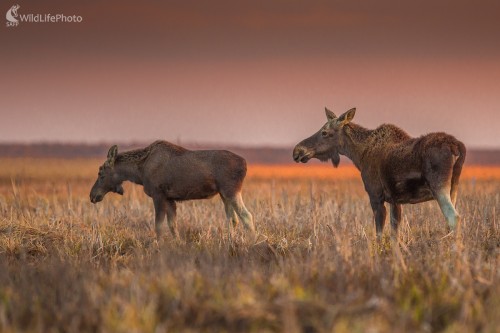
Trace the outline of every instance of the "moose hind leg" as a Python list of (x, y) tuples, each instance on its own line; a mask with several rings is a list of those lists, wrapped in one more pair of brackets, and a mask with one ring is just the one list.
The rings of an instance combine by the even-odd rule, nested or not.
[(241, 194), (241, 192), (237, 192), (233, 200), (233, 203), (235, 211), (239, 218), (242, 222), (246, 229), (250, 230), (255, 233), (255, 227), (253, 222), (253, 218), (252, 214), (248, 211), (244, 204)]
[(455, 158), (448, 149), (434, 149), (429, 152), (429, 159), (426, 164), (426, 179), (430, 187), (435, 200), (437, 200), (440, 208), (447, 221), (450, 228), (454, 229), (458, 221), (459, 217), (454, 205), (453, 201), (456, 200), (456, 193), (451, 194), (456, 190), (452, 185), (452, 175)]
[(457, 223), (460, 217), (455, 208), (453, 204), (449, 192), (445, 189), (440, 190), (442, 191), (437, 191), (434, 195), (438, 203), (440, 208), (448, 223), (448, 225), (452, 230), (455, 229)]
[(456, 208), (457, 194), (457, 187), (452, 185), (450, 193), (450, 198), (453, 206)]
[[(458, 182), (459, 173), (458, 176), (454, 175), (452, 176), (450, 194), (450, 198), (453, 206), (456, 208), (457, 197), (458, 193)], [(456, 171), (454, 170), (454, 172), (458, 172)], [(459, 170), (458, 173), (460, 172)]]
[(232, 202), (221, 195), (222, 200), (224, 204), (224, 207), (226, 215), (226, 221), (228, 236), (230, 243), (232, 238), (231, 233), (231, 221), (234, 227), (235, 226), (237, 222), (235, 223), (235, 219), (237, 219), (236, 214), (234, 210)]
[(456, 204), (458, 191), (459, 181), (462, 169), (463, 162), (464, 158), (464, 156), (460, 156), (453, 159), (454, 161), (452, 172), (451, 181), (451, 189), (450, 194), (452, 203), (455, 208), (456, 208)]
[(237, 226), (239, 221), (235, 210), (233, 206), (233, 204), (230, 200), (226, 198), (221, 195), (222, 200), (224, 204), (225, 211), (228, 224), (231, 221), (234, 228)]

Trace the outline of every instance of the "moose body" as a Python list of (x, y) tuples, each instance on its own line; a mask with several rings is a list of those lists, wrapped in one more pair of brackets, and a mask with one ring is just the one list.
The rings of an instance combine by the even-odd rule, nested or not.
[(158, 238), (161, 234), (163, 222), (166, 214), (170, 231), (176, 237), (176, 201), (210, 198), (219, 193), (224, 204), (229, 229), (231, 220), (235, 226), (239, 218), (247, 229), (254, 231), (252, 216), (246, 208), (242, 200), (241, 191), (243, 181), (246, 175), (246, 161), (241, 157), (231, 152), (223, 150), (206, 150), (192, 151), (165, 141), (157, 141), (143, 149), (139, 149), (118, 154), (117, 146), (110, 147), (106, 161), (99, 169), (98, 177), (90, 193), (90, 199), (93, 204), (101, 201), (108, 192), (123, 194), (122, 181), (129, 181), (142, 185), (146, 194), (153, 199), (155, 210), (155, 229)]
[(390, 203), (390, 219), (393, 230), (397, 230), (401, 217), (401, 205), (419, 203), (436, 199), (447, 221), (450, 228), (454, 228), (459, 218), (455, 208), (459, 179), (466, 152), (464, 144), (452, 136), (445, 133), (432, 133), (416, 138), (410, 137), (406, 132), (394, 125), (384, 124), (373, 130), (369, 130), (351, 122), (355, 113), (355, 109), (350, 110), (338, 117), (332, 112), (325, 108), (328, 121), (318, 132), (296, 145), (293, 152), (294, 161), (306, 163), (310, 158), (317, 158), (323, 161), (330, 159), (336, 168), (339, 163), (341, 154), (351, 159), (356, 167), (360, 170), (365, 189), (369, 197), (375, 220), (377, 234), (381, 233), (385, 224), (386, 214), (385, 202)]

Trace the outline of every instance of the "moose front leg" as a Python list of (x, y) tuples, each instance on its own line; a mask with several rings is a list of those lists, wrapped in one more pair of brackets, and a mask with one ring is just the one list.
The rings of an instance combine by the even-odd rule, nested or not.
[(402, 208), (400, 204), (392, 204), (391, 202), (390, 207), (390, 221), (393, 233), (397, 234), (398, 227), (401, 220), (402, 210)]
[(167, 200), (166, 203), (167, 220), (169, 228), (173, 236), (177, 238), (178, 237), (176, 221), (176, 202), (173, 200)]
[(378, 237), (380, 237), (383, 231), (384, 223), (385, 225), (386, 213), (386, 209), (383, 201), (376, 200), (370, 200), (371, 206), (373, 211), (376, 227), (377, 238)]
[(162, 232), (162, 226), (165, 219), (165, 216), (167, 212), (167, 202), (163, 197), (159, 196), (153, 199), (155, 211), (155, 228), (157, 239), (159, 240), (161, 236)]

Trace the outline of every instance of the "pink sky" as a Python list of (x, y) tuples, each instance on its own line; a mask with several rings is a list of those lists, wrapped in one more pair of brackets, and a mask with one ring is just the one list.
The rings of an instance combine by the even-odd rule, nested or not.
[[(407, 5), (387, 1), (375, 2), (367, 7), (356, 7), (348, 1), (330, 2), (283, 1), (240, 2), (224, 1), (197, 2), (189, 1), (112, 1), (106, 6), (85, 1), (22, 1), (19, 13), (58, 13), (83, 15), (84, 21), (78, 24), (21, 22), (15, 29), (2, 26), (0, 57), (2, 73), (0, 81), (1, 107), (0, 142), (24, 141), (123, 142), (163, 139), (182, 142), (290, 146), (316, 131), (325, 121), (323, 109), (326, 105), (339, 114), (351, 107), (357, 107), (356, 122), (370, 128), (389, 122), (399, 125), (413, 135), (436, 131), (448, 131), (471, 147), (499, 148), (500, 100), (500, 6), (493, 1), (474, 3), (463, 1), (420, 2)], [(14, 4), (4, 2), (2, 7), (5, 12)]]

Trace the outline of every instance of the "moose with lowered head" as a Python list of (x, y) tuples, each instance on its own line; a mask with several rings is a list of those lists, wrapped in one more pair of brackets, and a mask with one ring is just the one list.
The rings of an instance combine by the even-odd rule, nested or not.
[(176, 201), (211, 198), (218, 193), (224, 204), (227, 220), (227, 226), (230, 234), (230, 223), (237, 225), (238, 219), (242, 221), (244, 226), (253, 233), (255, 230), (251, 213), (246, 208), (242, 199), (241, 191), (243, 182), (246, 175), (246, 161), (241, 157), (231, 152), (223, 150), (189, 150), (165, 141), (156, 141), (145, 148), (119, 153), (116, 144), (110, 148), (105, 162), (99, 169), (98, 177), (90, 192), (90, 199), (92, 203), (99, 203), (108, 192), (124, 193), (122, 182), (129, 181), (143, 186), (145, 193), (153, 199), (155, 214), (155, 227), (157, 238), (161, 236), (163, 222), (166, 216), (171, 233), (177, 237), (176, 224)]
[(464, 144), (452, 136), (442, 132), (429, 134), (416, 138), (410, 137), (405, 131), (391, 124), (383, 124), (372, 131), (352, 122), (356, 109), (351, 109), (337, 117), (333, 112), (325, 108), (327, 121), (318, 132), (296, 145), (293, 151), (293, 159), (297, 162), (307, 163), (312, 157), (323, 161), (330, 160), (336, 168), (340, 161), (340, 154), (349, 157), (360, 172), (373, 211), (378, 237), (382, 233), (386, 217), (385, 201), (390, 204), (390, 221), (393, 231), (396, 231), (401, 220), (401, 204), (414, 204), (436, 199), (450, 229), (454, 229), (459, 219), (459, 215), (456, 210), (457, 193), (460, 176), (466, 153)]

